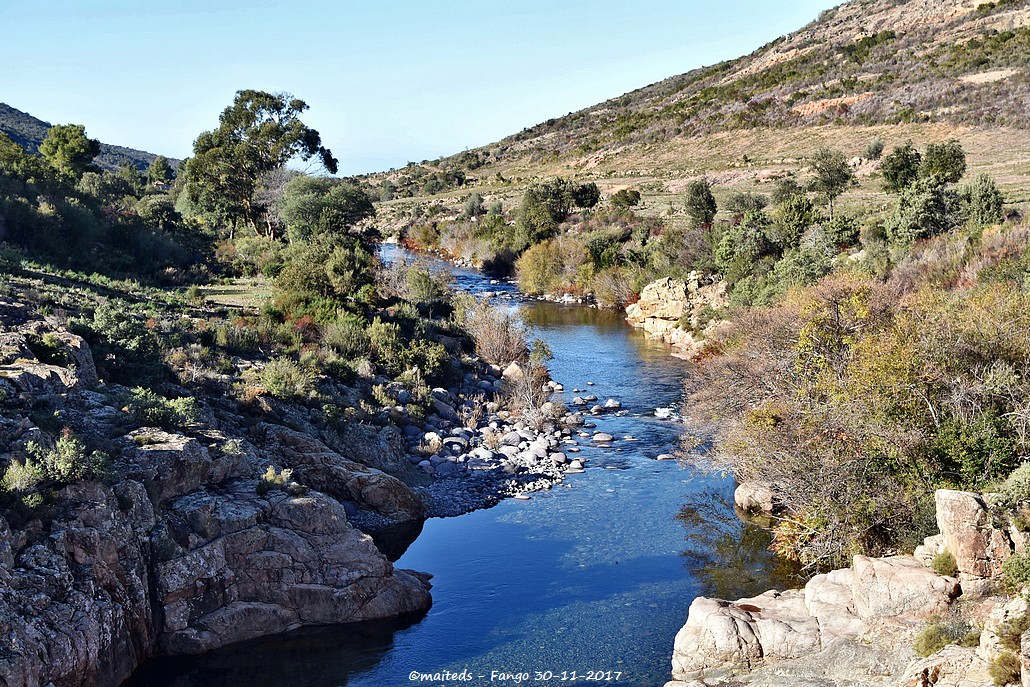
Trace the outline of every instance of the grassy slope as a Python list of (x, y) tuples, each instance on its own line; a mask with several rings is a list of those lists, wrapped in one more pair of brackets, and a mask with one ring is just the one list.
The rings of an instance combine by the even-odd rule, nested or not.
[[(441, 194), (400, 199), (383, 204), (385, 218), (414, 203), (441, 202), (454, 206), (473, 190), (513, 206), (527, 183), (534, 178), (563, 175), (597, 182), (605, 195), (630, 186), (643, 192), (642, 214), (660, 214), (675, 225), (682, 216), (681, 197), (687, 181), (705, 174), (716, 183), (717, 199), (736, 190), (769, 190), (770, 185), (755, 182), (760, 174), (780, 171), (803, 172), (805, 156), (825, 145), (858, 157), (873, 138), (882, 138), (889, 149), (910, 139), (918, 145), (958, 137), (968, 154), (968, 177), (984, 171), (995, 177), (1010, 204), (1025, 207), (1030, 201), (1030, 141), (1024, 95), (1030, 93), (1030, 51), (955, 50), (955, 45), (990, 32), (1017, 31), (1017, 42), (1030, 35), (1030, 3), (1005, 0), (992, 10), (980, 10), (978, 0), (853, 0), (798, 31), (737, 60), (671, 78), (573, 114), (537, 125), (476, 151), (488, 162), (468, 173), (476, 182)], [(875, 213), (889, 201), (879, 190), (879, 180), (860, 172), (861, 186), (842, 198), (844, 209)], [(847, 113), (818, 109), (839, 89), (842, 74), (857, 80), (847, 93), (871, 94)], [(847, 52), (860, 38), (892, 28), (898, 37), (871, 49), (863, 59), (847, 59)], [(746, 125), (733, 124), (732, 116), (747, 101), (774, 102), (763, 117)], [(683, 104), (708, 99), (712, 105), (685, 111)], [(398, 173), (370, 176), (373, 185)], [(898, 118), (898, 108), (911, 108), (915, 114)], [(778, 70), (788, 63), (798, 65), (790, 74)], [(793, 108), (812, 110), (812, 115), (798, 115)], [(628, 132), (626, 122), (637, 122)]]
[[(678, 139), (666, 143), (629, 145), (598, 160), (579, 158), (536, 163), (523, 159), (496, 162), (476, 170), (483, 181), (471, 186), (431, 196), (398, 199), (380, 204), (385, 218), (416, 203), (438, 202), (457, 207), (473, 189), (488, 199), (501, 198), (507, 207), (515, 206), (527, 182), (534, 178), (562, 175), (596, 182), (606, 196), (626, 187), (642, 191), (643, 201), (637, 214), (660, 216), (673, 226), (687, 221), (683, 209), (683, 193), (688, 181), (706, 174), (714, 183), (716, 197), (720, 201), (733, 191), (771, 192), (772, 183), (763, 183), (759, 178), (778, 172), (805, 173), (805, 155), (823, 146), (838, 148), (850, 156), (859, 156), (871, 140), (879, 138), (886, 142), (888, 150), (911, 139), (919, 148), (930, 142), (958, 138), (967, 152), (967, 179), (982, 171), (992, 175), (1005, 195), (1008, 207), (1027, 209), (1030, 204), (1030, 133), (1010, 128), (967, 127), (941, 123), (861, 126), (839, 126), (831, 125), (784, 130), (764, 128), (714, 133), (703, 137)], [(839, 202), (844, 211), (859, 214), (877, 214), (891, 205), (892, 200), (880, 189), (880, 176), (859, 170), (860, 186), (846, 193)], [(502, 183), (495, 180), (498, 173), (510, 182)]]

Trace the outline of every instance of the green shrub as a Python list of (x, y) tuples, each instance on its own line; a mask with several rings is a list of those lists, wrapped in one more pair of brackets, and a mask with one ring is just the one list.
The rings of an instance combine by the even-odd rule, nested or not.
[(1011, 505), (1024, 501), (1030, 500), (1030, 462), (1025, 462), (1018, 466), (1005, 480), (999, 489), (1005, 503)]
[(142, 425), (169, 428), (183, 427), (196, 421), (199, 414), (199, 408), (196, 401), (193, 397), (183, 397), (176, 399), (167, 399), (152, 390), (140, 387), (134, 387), (129, 393), (126, 403), (126, 408), (136, 422)]
[(951, 642), (951, 639), (946, 631), (946, 627), (940, 623), (935, 623), (926, 626), (918, 633), (914, 641), (914, 649), (920, 656), (925, 657), (935, 653)]
[(978, 175), (962, 190), (961, 195), (967, 220), (971, 224), (976, 227), (984, 227), (1000, 223), (1003, 217), (1003, 197), (992, 178), (983, 173)]
[(62, 366), (67, 363), (67, 353), (63, 344), (57, 336), (52, 332), (48, 332), (40, 336), (30, 335), (26, 337), (26, 343), (28, 347), (40, 362), (55, 365)]
[(935, 653), (950, 644), (956, 644), (962, 646), (969, 647), (978, 645), (980, 633), (961, 620), (938, 621), (930, 622), (915, 636), (913, 648), (920, 656), (925, 657)]
[(1003, 687), (1006, 685), (1019, 685), (1021, 677), (1021, 668), (1020, 661), (1017, 655), (1009, 651), (1004, 651), (997, 656), (990, 664), (988, 670), (989, 674), (997, 687)]
[(623, 209), (638, 205), (641, 200), (641, 195), (639, 191), (632, 189), (621, 189), (611, 196), (610, 201), (614, 207)]
[(403, 368), (401, 372), (416, 367), (426, 379), (439, 381), (439, 375), (444, 371), (447, 360), (447, 353), (443, 345), (435, 342), (419, 339), (413, 339), (400, 351), (400, 362)]
[(368, 354), (370, 346), (369, 338), (366, 333), (364, 324), (358, 316), (348, 315), (326, 325), (322, 329), (322, 344), (330, 348), (342, 356), (349, 359), (359, 358)]
[(306, 494), (308, 489), (292, 480), (293, 470), (289, 468), (285, 468), (278, 472), (273, 465), (269, 465), (265, 472), (259, 480), (256, 486), (256, 493), (262, 497), (271, 490), (276, 489), (281, 489), (294, 496), (300, 496)]
[(81, 318), (72, 322), (73, 331), (83, 336), (90, 345), (100, 377), (105, 380), (128, 385), (142, 385), (151, 386), (165, 380), (168, 371), (160, 360), (160, 341), (156, 333), (147, 326), (144, 319), (126, 308), (124, 303), (103, 302), (96, 307), (91, 318)]
[(259, 340), (258, 333), (252, 328), (238, 324), (219, 324), (214, 327), (212, 333), (213, 342), (219, 347), (239, 352), (249, 352), (256, 351), (259, 346)]
[(895, 211), (888, 219), (885, 226), (886, 233), (891, 243), (898, 246), (907, 246), (916, 240), (941, 234), (952, 226), (951, 211), (957, 200), (957, 195), (948, 189), (935, 177), (919, 178), (919, 179), (900, 191)]
[[(25, 448), (30, 458), (24, 470), (32, 470), (43, 479), (63, 483), (84, 479), (102, 479), (108, 477), (111, 472), (110, 458), (105, 453), (97, 451), (88, 452), (85, 444), (67, 427), (55, 442), (53, 447), (47, 447), (35, 442), (29, 442)], [(34, 477), (28, 472), (20, 471), (22, 489), (27, 488)], [(11, 476), (13, 483), (19, 475), (15, 474)], [(5, 472), (5, 483), (8, 476)]]
[(369, 347), (373, 360), (384, 367), (394, 375), (404, 371), (399, 357), (401, 342), (401, 330), (398, 324), (390, 322), (385, 322), (377, 316), (368, 327), (367, 332)]
[(316, 377), (314, 373), (288, 357), (279, 357), (269, 361), (259, 375), (259, 381), (268, 393), (274, 397), (284, 400), (309, 396), (315, 388)]
[(6, 491), (18, 493), (24, 493), (32, 491), (45, 477), (34, 463), (25, 463), (13, 460), (9, 465), (2, 478), (2, 488)]
[(935, 556), (931, 564), (932, 569), (940, 575), (950, 577), (955, 577), (958, 572), (957, 562), (954, 556), (951, 552), (945, 550)]
[(865, 159), (870, 160), (878, 160), (881, 156), (885, 146), (884, 142), (879, 137), (871, 141), (865, 150), (864, 155)]
[(517, 263), (517, 275), (520, 289), (527, 293), (545, 293), (553, 291), (560, 285), (561, 275), (561, 267), (557, 254), (557, 242), (553, 240), (547, 240), (529, 247), (520, 257)]
[(408, 269), (406, 276), (406, 282), (408, 297), (413, 303), (427, 305), (437, 303), (445, 300), (447, 292), (445, 285), (427, 270), (417, 269)]
[(998, 478), (1011, 470), (1019, 451), (1017, 443), (1011, 436), (1010, 425), (993, 410), (987, 410), (978, 421), (964, 422), (956, 418), (947, 419), (942, 422), (929, 446), (931, 452), (949, 472), (957, 473), (961, 484), (977, 488), (989, 480)]
[(1024, 614), (1010, 618), (1001, 624), (997, 630), (997, 635), (1001, 646), (1005, 649), (1016, 652), (1020, 651), (1021, 641), (1021, 637), (1030, 627), (1030, 614)]
[(1003, 563), (1002, 568), (1002, 579), (1006, 587), (1010, 590), (1014, 592), (1018, 591), (1030, 583), (1030, 555), (1023, 553), (1016, 553)]
[(836, 248), (852, 246), (858, 243), (860, 235), (860, 226), (856, 220), (843, 214), (838, 213), (834, 218), (825, 225), (824, 229), (827, 241)]

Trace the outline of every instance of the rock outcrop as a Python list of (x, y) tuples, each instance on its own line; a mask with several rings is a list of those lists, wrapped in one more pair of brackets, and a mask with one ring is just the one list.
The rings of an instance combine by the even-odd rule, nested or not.
[[(99, 385), (89, 348), (84, 340), (39, 320), (15, 303), (0, 302), (6, 331), (0, 331), (0, 401), (7, 400), (0, 421), (0, 469), (24, 458), (29, 443), (47, 435), (23, 408), (41, 403), (113, 457), (111, 479), (73, 481), (29, 505), (8, 509), (9, 521), (0, 516), (0, 687), (116, 687), (148, 657), (158, 654), (190, 654), (303, 626), (366, 620), (425, 610), (431, 604), (428, 575), (395, 568), (347, 513), (367, 512), (395, 522), (421, 518), (426, 507), (403, 477), (419, 484), (424, 477), (408, 463), (405, 441), (395, 429), (362, 429), (357, 437), (333, 436), (333, 447), (306, 433), (268, 422), (246, 422), (230, 413), (204, 408), (205, 421), (182, 431), (133, 426), (121, 406), (128, 390), (112, 385)], [(258, 481), (268, 465), (292, 471), (297, 482), (270, 483)], [(344, 455), (356, 443), (362, 448)]]
[(643, 329), (649, 337), (663, 340), (675, 346), (678, 356), (691, 357), (703, 350), (705, 341), (724, 323), (717, 316), (717, 311), (727, 305), (726, 282), (703, 284), (701, 274), (691, 271), (687, 281), (664, 278), (650, 284), (642, 290), (638, 301), (626, 307), (626, 319), (632, 326)]
[(160, 647), (166, 654), (197, 653), (238, 641), (312, 625), (379, 618), (428, 607), (427, 577), (394, 569), (362, 532), (350, 526), (342, 504), (316, 491), (300, 497), (274, 490), (263, 499), (254, 493), (254, 482), (240, 482), (218, 493), (198, 491), (173, 501), (165, 518), (168, 535), (183, 552), (156, 564), (157, 603), (161, 610)]
[(959, 572), (972, 577), (993, 577), (1000, 574), (1002, 565), (1012, 554), (1014, 545), (1008, 534), (1003, 530), (994, 526), (989, 507), (982, 496), (969, 492), (946, 490), (940, 490), (935, 494), (938, 521), (943, 547), (955, 557)]
[[(1030, 611), (1030, 602), (1018, 596), (1010, 600), (996, 595), (1003, 563), (1015, 553), (1027, 550), (1024, 534), (1014, 528), (1000, 507), (992, 505), (992, 496), (940, 489), (936, 494), (937, 520), (941, 533), (927, 538), (914, 555), (876, 558), (855, 555), (852, 566), (813, 577), (802, 590), (774, 591), (734, 602), (698, 597), (691, 605), (687, 621), (675, 639), (670, 687), (701, 687), (725, 683), (785, 687), (805, 685), (832, 687), (874, 686), (891, 687), (988, 687), (994, 684), (989, 666), (1008, 650), (1023, 664), (1024, 681), (1030, 672), (1030, 633), (1024, 630)], [(978, 646), (949, 644), (926, 658), (918, 657), (912, 647), (916, 634), (931, 622), (952, 622), (981, 627)], [(946, 550), (954, 556), (959, 575), (954, 578), (937, 574), (932, 568), (935, 558)], [(737, 499), (760, 509), (771, 504), (771, 496), (761, 489), (749, 487)], [(954, 602), (960, 596), (970, 598), (959, 610)]]
[[(766, 662), (805, 658), (833, 648), (836, 643), (864, 644), (869, 637), (882, 631), (882, 625), (912, 625), (945, 611), (959, 592), (958, 580), (939, 576), (908, 555), (878, 559), (856, 556), (852, 567), (813, 577), (803, 590), (770, 591), (756, 597), (730, 602), (699, 597), (691, 605), (687, 622), (676, 636), (673, 657), (673, 678), (681, 682), (727, 678), (743, 671), (753, 670)], [(810, 677), (815, 678), (825, 666), (814, 665)]]
[(737, 508), (748, 513), (763, 514), (770, 514), (774, 513), (778, 505), (774, 486), (766, 483), (750, 481), (739, 484), (734, 490), (734, 502)]

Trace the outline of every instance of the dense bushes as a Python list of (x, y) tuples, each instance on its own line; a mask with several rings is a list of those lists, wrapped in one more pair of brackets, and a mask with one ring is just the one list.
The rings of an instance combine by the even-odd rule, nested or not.
[[(932, 528), (932, 492), (939, 487), (978, 489), (1008, 474), (1030, 450), (1026, 408), (1030, 403), (1030, 386), (1020, 371), (1030, 367), (1030, 346), (1023, 335), (1029, 326), (1030, 299), (1020, 278), (1015, 283), (994, 276), (1028, 250), (1025, 240), (1014, 254), (1000, 229), (987, 233), (978, 249), (953, 254), (943, 249), (951, 239), (939, 238), (936, 252), (924, 251), (920, 278), (906, 268), (885, 284), (855, 276), (832, 276), (772, 307), (739, 312), (734, 329), (716, 342), (726, 354), (705, 360), (690, 388), (690, 404), (700, 416), (719, 422), (721, 436), (713, 460), (742, 480), (755, 479), (780, 485), (786, 497), (787, 512), (776, 528), (776, 550), (814, 566), (841, 563), (856, 552), (883, 552), (918, 540)], [(962, 275), (963, 289), (942, 292), (926, 261), (954, 260), (946, 270)], [(1006, 490), (1021, 493), (1019, 472)]]
[(63, 485), (83, 479), (107, 479), (113, 474), (109, 456), (102, 452), (89, 449), (83, 441), (69, 428), (65, 428), (56, 439), (44, 435), (37, 441), (28, 441), (22, 456), (12, 458), (0, 480), (0, 506), (9, 522), (16, 527), (26, 518), (31, 517), (34, 510), (52, 500), (55, 493)]

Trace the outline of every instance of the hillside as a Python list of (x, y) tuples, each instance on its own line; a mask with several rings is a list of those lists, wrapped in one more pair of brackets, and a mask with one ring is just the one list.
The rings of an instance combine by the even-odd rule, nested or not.
[(557, 152), (583, 156), (574, 163), (589, 168), (597, 163), (596, 153), (635, 143), (653, 143), (735, 129), (928, 122), (973, 126), (1030, 127), (1030, 116), (1025, 106), (1030, 94), (1030, 3), (1009, 0), (982, 4), (979, 0), (908, 0), (855, 0), (823, 13), (818, 20), (739, 59), (699, 69), (651, 85), (578, 112), (531, 127), (482, 150), (499, 160)]
[[(0, 132), (7, 135), (31, 154), (37, 154), (39, 146), (43, 141), (51, 124), (12, 107), (4, 103), (0, 103)], [(101, 152), (95, 161), (98, 166), (109, 171), (115, 171), (122, 165), (127, 163), (141, 171), (145, 171), (154, 159), (157, 154), (101, 142)], [(179, 160), (171, 160), (172, 167), (177, 166)]]
[(911, 139), (918, 144), (958, 137), (970, 155), (970, 171), (989, 171), (1010, 197), (1027, 198), (1027, 146), (1022, 132), (1030, 126), (1026, 104), (1030, 97), (1030, 3), (1008, 0), (984, 3), (977, 0), (855, 0), (823, 13), (816, 21), (743, 57), (669, 78), (577, 112), (543, 122), (488, 145), (434, 161), (367, 177), (372, 188), (396, 188), (383, 198), (438, 195), (473, 187), (506, 198), (528, 179), (564, 173), (594, 180), (608, 193), (633, 184), (663, 212), (682, 193), (686, 179), (715, 174), (714, 183), (749, 190), (749, 181), (802, 168), (805, 156), (823, 144), (842, 149), (849, 156), (859, 156), (869, 141), (879, 136), (889, 146)]

